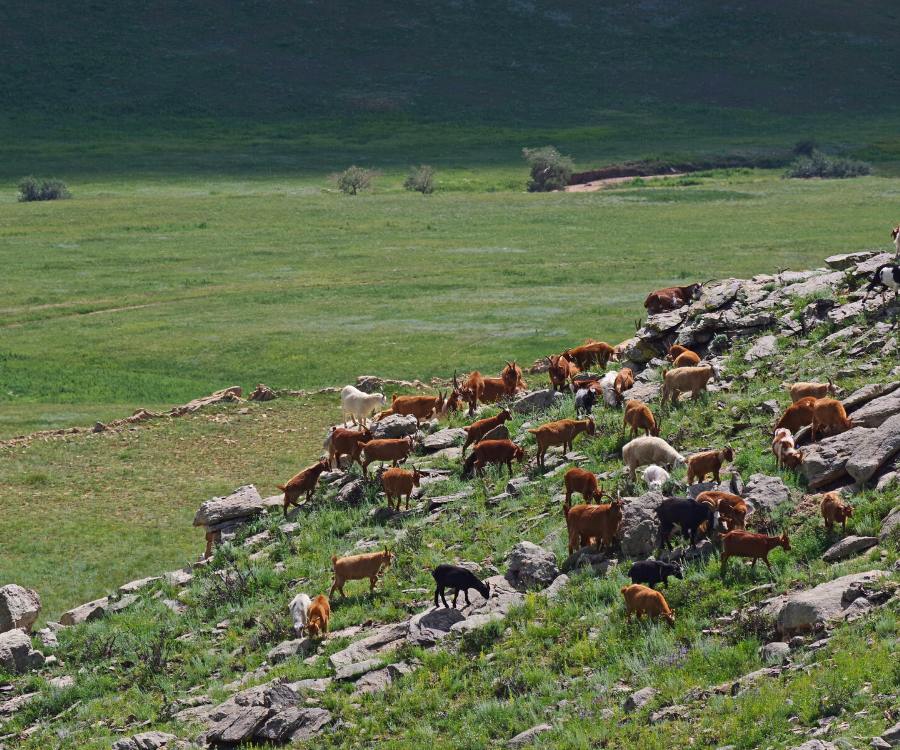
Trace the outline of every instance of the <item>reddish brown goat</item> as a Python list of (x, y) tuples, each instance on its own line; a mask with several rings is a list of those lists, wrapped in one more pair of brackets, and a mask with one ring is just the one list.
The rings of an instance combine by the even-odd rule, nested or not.
[(363, 444), (367, 443), (374, 439), (373, 433), (368, 429), (361, 432), (339, 427), (332, 432), (328, 448), (328, 457), (329, 467), (340, 468), (341, 459), (343, 455), (348, 455), (350, 459), (350, 465), (359, 461)]
[(486, 435), (498, 426), (511, 419), (511, 412), (507, 409), (503, 409), (498, 415), (477, 421), (471, 425), (463, 428), (467, 433), (467, 437), (462, 449), (462, 454), (464, 457), (466, 449), (469, 445), (476, 444)]
[(516, 359), (511, 363), (507, 361), (507, 367), (502, 370), (499, 377), (503, 380), (509, 393), (515, 393), (516, 391), (525, 390), (527, 385), (522, 378), (522, 370), (516, 363)]
[(806, 397), (801, 399), (788, 408), (782, 416), (776, 426), (776, 431), (783, 428), (788, 429), (791, 433), (795, 433), (803, 427), (811, 425), (813, 420), (813, 406), (816, 400), (814, 397)]
[(676, 357), (673, 363), (673, 368), (694, 367), (699, 365), (701, 361), (700, 357), (693, 352), (688, 351), (681, 354)]
[(591, 504), (592, 501), (599, 503), (605, 493), (603, 489), (599, 487), (597, 478), (594, 473), (575, 467), (567, 471), (564, 477), (564, 482), (566, 493), (564, 504), (570, 505), (571, 501), (571, 494), (576, 493), (582, 494), (584, 504)]
[(717, 491), (706, 491), (697, 496), (697, 501), (709, 505), (712, 509), (720, 514), (721, 518), (727, 521), (727, 530), (745, 530), (745, 521), (748, 510), (745, 502), (739, 496)]
[(332, 563), (334, 574), (334, 581), (329, 593), (329, 597), (333, 597), (335, 589), (341, 592), (342, 597), (346, 598), (343, 589), (344, 584), (348, 581), (370, 579), (370, 591), (374, 591), (375, 586), (380, 575), (382, 567), (388, 568), (395, 556), (389, 549), (385, 548), (384, 552), (376, 552), (340, 558), (336, 555), (332, 555)]
[(733, 557), (753, 558), (753, 562), (751, 568), (755, 568), (757, 560), (762, 559), (771, 572), (771, 566), (767, 558), (768, 552), (779, 546), (789, 552), (792, 548), (787, 534), (771, 537), (767, 535), (735, 530), (724, 534), (720, 534), (723, 549), (721, 553), (722, 573), (726, 571), (728, 558)]
[(329, 461), (323, 460), (304, 470), (288, 481), (286, 485), (277, 485), (278, 489), (284, 491), (283, 512), (286, 518), (289, 505), (299, 506), (299, 497), (306, 492), (306, 502), (311, 500), (317, 484), (319, 476), (330, 469)]
[(475, 371), (470, 374), (465, 385), (457, 387), (461, 399), (469, 404), (469, 414), (473, 415), (479, 402), (487, 404), (499, 402), (504, 399), (509, 398), (515, 394), (515, 389), (510, 391), (504, 378), (484, 378), (479, 371)]
[(628, 390), (633, 387), (635, 381), (633, 371), (629, 368), (622, 368), (617, 374), (614, 386), (616, 391), (619, 395), (621, 397), (624, 391)]
[(555, 390), (563, 390), (569, 380), (579, 371), (577, 367), (561, 355), (551, 355), (547, 358), (549, 365), (548, 372), (551, 383), (551, 387)]
[(548, 448), (552, 446), (562, 446), (564, 454), (572, 449), (574, 438), (583, 432), (590, 436), (594, 435), (596, 431), (595, 423), (590, 419), (581, 421), (566, 419), (544, 424), (536, 430), (530, 428), (528, 432), (536, 436), (537, 444), (537, 461), (539, 466), (544, 466), (544, 458)]
[(675, 611), (670, 609), (662, 593), (648, 587), (638, 584), (633, 584), (629, 586), (620, 588), (620, 593), (625, 597), (626, 613), (626, 619), (630, 620), (633, 614), (640, 620), (645, 614), (648, 618), (658, 618), (666, 622), (671, 626), (675, 626)]
[(385, 439), (373, 440), (363, 445), (363, 452), (365, 459), (362, 463), (363, 474), (367, 477), (367, 466), (373, 462), (378, 461), (383, 463), (390, 461), (394, 467), (405, 462), (415, 446), (414, 439), (410, 437), (405, 439)]
[(391, 415), (415, 416), (419, 424), (426, 421), (434, 415), (441, 416), (446, 413), (446, 401), (443, 394), (439, 392), (438, 397), (424, 396), (398, 396), (395, 392), (392, 397), (392, 404), (390, 408), (382, 412), (376, 417), (375, 421), (379, 421)]
[(603, 370), (611, 359), (616, 357), (614, 348), (603, 342), (592, 342), (576, 348), (567, 349), (563, 352), (563, 356), (570, 362), (574, 362), (579, 369), (584, 371), (590, 369), (591, 365), (596, 364)]
[(622, 432), (624, 433), (626, 426), (630, 427), (630, 438), (635, 438), (638, 433), (643, 430), (647, 436), (658, 437), (660, 432), (658, 423), (651, 411), (646, 405), (637, 400), (630, 400), (626, 402), (625, 407)]
[(591, 543), (590, 539), (595, 539), (596, 551), (601, 552), (610, 549), (617, 536), (623, 513), (624, 502), (620, 500), (615, 500), (607, 505), (579, 505), (570, 508), (567, 503), (562, 506), (567, 525), (569, 554)]
[(507, 465), (511, 477), (513, 473), (512, 461), (516, 460), (521, 464), (524, 460), (526, 453), (524, 449), (508, 440), (487, 440), (479, 443), (473, 448), (473, 454), (475, 458), (473, 465), (476, 472), (479, 476), (483, 476), (483, 470), (486, 465), (492, 464)]
[(309, 637), (314, 638), (318, 637), (320, 630), (323, 635), (328, 633), (331, 612), (328, 598), (320, 594), (315, 597), (307, 611)]
[(644, 305), (649, 314), (657, 314), (664, 311), (675, 310), (688, 304), (693, 300), (699, 298), (702, 287), (702, 283), (696, 283), (691, 285), (682, 287), (672, 287), (651, 292), (645, 300)]
[(853, 428), (852, 417), (848, 418), (843, 406), (839, 401), (829, 398), (820, 398), (813, 403), (812, 436), (812, 441), (816, 443), (816, 434), (819, 429), (826, 427), (830, 427), (830, 434), (834, 435), (849, 430)]
[(414, 488), (418, 488), (423, 475), (416, 468), (411, 472), (398, 468), (391, 468), (383, 473), (382, 481), (388, 504), (389, 509), (393, 510), (393, 497), (397, 496), (397, 510), (399, 511), (403, 495), (406, 495), (406, 510), (409, 510), (410, 498)]
[(726, 461), (733, 461), (736, 452), (729, 446), (719, 451), (711, 451), (693, 455), (687, 459), (687, 470), (686, 481), (688, 485), (693, 484), (694, 479), (701, 483), (705, 480), (706, 474), (711, 473), (716, 483), (720, 482), (719, 474), (722, 466)]
[(692, 352), (688, 348), (680, 345), (672, 345), (669, 350), (665, 358), (666, 360), (671, 362), (675, 360), (680, 355), (687, 352)]
[(841, 523), (843, 533), (846, 533), (846, 522), (852, 515), (854, 508), (841, 502), (837, 494), (833, 492), (824, 493), (821, 505), (821, 512), (824, 519), (826, 529), (831, 532), (835, 523)]

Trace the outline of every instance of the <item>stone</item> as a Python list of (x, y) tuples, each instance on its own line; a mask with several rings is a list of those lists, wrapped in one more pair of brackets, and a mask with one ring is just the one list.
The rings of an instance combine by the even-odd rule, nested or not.
[(366, 481), (361, 477), (349, 482), (340, 489), (335, 498), (335, 502), (340, 503), (345, 503), (354, 506), (359, 504), (366, 498)]
[(348, 647), (329, 656), (329, 663), (336, 668), (356, 662), (366, 661), (389, 650), (399, 647), (406, 637), (409, 631), (409, 624), (404, 622), (379, 627), (368, 636), (353, 643)]
[(466, 431), (460, 428), (446, 428), (426, 437), (421, 441), (421, 445), (426, 454), (451, 447), (455, 441), (460, 440), (465, 441), (467, 435)]
[(141, 600), (139, 596), (135, 594), (131, 594), (123, 597), (118, 601), (111, 604), (108, 608), (107, 612), (117, 613), (123, 611)]
[(52, 648), (54, 649), (59, 647), (59, 642), (55, 633), (47, 627), (36, 632), (44, 648)]
[(651, 725), (656, 725), (668, 721), (687, 718), (689, 711), (689, 707), (684, 705), (673, 705), (651, 713), (649, 719)]
[(874, 251), (859, 251), (845, 254), (840, 254), (827, 257), (824, 261), (830, 267), (841, 271), (850, 269), (859, 263), (868, 260), (876, 254)]
[(557, 598), (570, 581), (569, 576), (561, 573), (553, 582), (550, 586), (540, 592), (544, 596), (549, 600), (553, 600)]
[(789, 749), (791, 750), (840, 750), (834, 743), (814, 739), (803, 743), (802, 744)]
[(179, 587), (188, 585), (193, 580), (193, 576), (188, 569), (188, 570), (181, 569), (163, 574), (167, 584), (174, 587)]
[(764, 663), (783, 663), (788, 659), (791, 650), (788, 644), (781, 642), (774, 642), (762, 646), (759, 650), (760, 660)]
[(900, 723), (898, 723), (886, 731), (882, 732), (881, 737), (893, 746), (896, 745), (900, 745)]
[(389, 668), (383, 668), (367, 673), (357, 680), (354, 686), (356, 694), (362, 694), (374, 692), (383, 692), (392, 684), (393, 678)]
[(871, 277), (880, 265), (893, 262), (893, 255), (888, 253), (881, 253), (872, 256), (868, 259), (858, 263), (856, 265), (852, 272), (853, 276), (858, 278), (862, 276)]
[(252, 516), (263, 511), (263, 501), (253, 484), (238, 488), (225, 498), (215, 497), (211, 500), (201, 504), (193, 522), (194, 526), (209, 526), (237, 518)]
[(103, 617), (110, 603), (108, 596), (103, 598), (89, 602), (66, 612), (60, 617), (60, 623), (65, 626), (71, 626), (98, 619)]
[(33, 649), (28, 635), (22, 630), (18, 629), (0, 634), (0, 665), (5, 671), (20, 674), (41, 667), (45, 660), (42, 653)]
[(415, 435), (418, 429), (418, 422), (415, 416), (393, 414), (374, 423), (370, 423), (370, 427), (375, 439), (394, 439), (405, 438), (411, 435)]
[(804, 459), (800, 470), (806, 478), (810, 489), (818, 488), (846, 475), (846, 465), (857, 448), (865, 444), (873, 430), (861, 427), (855, 427), (849, 431), (827, 438), (821, 439), (816, 443), (803, 448)]
[(637, 383), (630, 389), (623, 393), (623, 397), (627, 400), (638, 400), (643, 403), (647, 403), (659, 397), (662, 389), (662, 385), (660, 381), (646, 383)]
[(409, 633), (407, 637), (407, 643), (424, 647), (429, 647), (434, 645), (449, 634), (453, 625), (466, 619), (462, 612), (454, 608), (439, 608), (425, 611), (414, 616), (409, 622)]
[(384, 385), (384, 381), (379, 377), (371, 375), (362, 375), (357, 378), (356, 387), (365, 393), (369, 394), (381, 391)]
[(506, 440), (510, 439), (510, 433), (508, 427), (504, 424), (500, 424), (485, 434), (482, 440)]
[(552, 724), (542, 724), (524, 731), (513, 737), (506, 743), (505, 747), (510, 748), (520, 748), (534, 743), (539, 735), (553, 730)]
[(450, 495), (438, 496), (432, 498), (428, 498), (428, 502), (426, 508), (427, 513), (433, 511), (447, 505), (469, 497), (475, 493), (473, 487), (467, 487), (461, 491)]
[(744, 488), (743, 498), (748, 507), (748, 512), (762, 511), (770, 515), (780, 505), (790, 500), (790, 491), (780, 477), (774, 477), (762, 474), (753, 474), (749, 478)]
[(888, 750), (892, 747), (890, 743), (886, 741), (881, 737), (873, 737), (870, 742), (870, 746), (879, 750)]
[(174, 735), (158, 731), (151, 731), (138, 734), (131, 737), (119, 739), (112, 744), (112, 750), (157, 750), (166, 746), (178, 738)]
[(841, 540), (828, 549), (822, 556), (823, 562), (832, 562), (846, 558), (857, 554), (878, 544), (878, 537), (862, 537), (851, 535)]
[(255, 731), (254, 738), (282, 743), (294, 743), (308, 739), (320, 733), (332, 719), (332, 715), (329, 711), (319, 708), (297, 707), (291, 707), (281, 711), (267, 719), (264, 724)]
[(48, 680), (48, 684), (57, 689), (66, 689), (75, 685), (75, 681), (73, 677), (69, 675), (62, 675), (64, 676), (55, 677)]
[(524, 541), (516, 544), (509, 553), (509, 565), (505, 576), (508, 582), (515, 588), (521, 590), (532, 587), (547, 588), (560, 574), (554, 554), (530, 542)]
[(872, 478), (879, 468), (900, 449), (900, 413), (888, 419), (878, 427), (866, 433), (865, 438), (861, 443), (857, 444), (845, 467), (848, 474), (859, 482), (865, 482)]
[(305, 657), (315, 649), (315, 644), (307, 637), (302, 639), (295, 639), (282, 642), (270, 650), (267, 655), (267, 661), (272, 664), (296, 656)]
[(890, 483), (898, 480), (898, 473), (894, 471), (882, 475), (878, 479), (876, 486), (876, 490), (881, 491), (887, 488)]
[(513, 403), (511, 407), (511, 411), (521, 414), (528, 414), (533, 412), (546, 410), (565, 401), (565, 395), (552, 389), (544, 389), (520, 396)]
[(893, 416), (900, 414), (900, 387), (890, 392), (873, 399), (850, 413), (855, 427), (867, 427), (872, 428), (880, 426)]
[(272, 713), (272, 709), (266, 706), (237, 706), (223, 718), (214, 724), (207, 734), (207, 742), (229, 742), (234, 743), (241, 742), (252, 737), (258, 729)]
[(504, 619), (504, 615), (498, 612), (491, 613), (472, 615), (456, 623), (451, 626), (451, 632), (457, 632), (466, 633), (480, 628), (492, 622)]
[(787, 295), (806, 296), (813, 294), (829, 291), (835, 286), (840, 284), (843, 280), (844, 274), (840, 272), (833, 272), (814, 276), (801, 282), (792, 284), (783, 288), (783, 293)]
[(900, 543), (900, 505), (891, 510), (887, 517), (883, 520), (878, 539), (882, 544), (892, 537)]
[(624, 498), (623, 518), (619, 528), (618, 537), (621, 543), (621, 550), (624, 555), (631, 558), (644, 557), (651, 554), (657, 549), (659, 541), (659, 522), (655, 510), (664, 501), (664, 496), (658, 492), (649, 492), (638, 498)]
[(630, 713), (639, 710), (649, 704), (657, 694), (658, 691), (653, 688), (648, 686), (629, 695), (623, 706), (624, 713)]
[(309, 691), (320, 693), (326, 692), (332, 683), (332, 678), (309, 678), (288, 685), (291, 689), (298, 693)]
[(121, 595), (133, 594), (145, 587), (157, 581), (162, 580), (162, 576), (157, 576), (155, 577), (148, 577), (129, 582), (119, 587), (118, 592)]
[(843, 598), (853, 589), (854, 584), (870, 583), (885, 575), (890, 575), (886, 571), (872, 570), (866, 572), (843, 576), (810, 589), (791, 595), (783, 605), (778, 613), (777, 622), (778, 631), (784, 633), (808, 629), (819, 623), (824, 623), (841, 616), (850, 603)]
[(506, 493), (513, 496), (518, 496), (521, 494), (521, 490), (526, 487), (534, 484), (533, 481), (526, 477), (516, 477), (509, 480), (505, 489)]
[(776, 344), (777, 340), (775, 336), (770, 335), (758, 338), (754, 344), (744, 355), (744, 361), (751, 362), (761, 359), (763, 359), (777, 355), (778, 351)]
[(29, 632), (41, 613), (41, 603), (40, 598), (34, 590), (28, 589), (15, 584), (9, 584), (0, 588), (0, 634), (20, 627)]
[(851, 394), (846, 398), (840, 401), (848, 414), (852, 414), (852, 410), (877, 398), (895, 392), (900, 386), (900, 381), (893, 381), (885, 384), (875, 383), (866, 385)]
[(380, 658), (373, 658), (361, 662), (357, 662), (339, 667), (335, 670), (334, 679), (338, 681), (352, 680), (381, 667), (383, 663)]

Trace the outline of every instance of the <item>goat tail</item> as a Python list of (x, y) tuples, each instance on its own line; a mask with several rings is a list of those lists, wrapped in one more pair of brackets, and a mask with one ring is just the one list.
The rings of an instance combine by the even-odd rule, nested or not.
[(569, 513), (571, 509), (569, 505), (565, 503), (564, 503), (562, 507), (563, 512), (565, 517), (567, 518)]
[(332, 563), (332, 567), (334, 568), (338, 560), (338, 556), (336, 555), (337, 554), (333, 555), (331, 559)]
[(392, 403), (395, 402), (398, 397), (398, 395), (395, 391), (392, 395)]
[(284, 492), (285, 490), (286, 492), (286, 487), (281, 485), (276, 485), (278, 489)]
[(529, 429), (527, 431), (532, 434), (538, 434), (539, 430)]

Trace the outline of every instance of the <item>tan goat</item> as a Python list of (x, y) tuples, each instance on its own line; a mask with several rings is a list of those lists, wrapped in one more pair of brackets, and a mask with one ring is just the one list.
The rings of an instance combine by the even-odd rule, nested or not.
[(839, 401), (828, 398), (820, 398), (813, 403), (812, 441), (816, 443), (816, 435), (819, 429), (826, 427), (830, 428), (830, 434), (835, 435), (853, 428), (852, 418), (848, 418), (843, 406)]
[(395, 556), (387, 547), (384, 551), (339, 558), (335, 555), (332, 556), (332, 563), (334, 574), (334, 582), (329, 593), (329, 598), (333, 596), (335, 589), (339, 591), (344, 598), (346, 597), (342, 588), (347, 581), (370, 579), (370, 591), (374, 591), (376, 583), (381, 571), (382, 566), (388, 568)]
[(661, 405), (665, 404), (667, 399), (670, 399), (672, 404), (677, 404), (680, 394), (690, 391), (693, 399), (699, 398), (699, 394), (707, 389), (707, 383), (711, 378), (717, 383), (719, 379), (719, 373), (717, 367), (711, 363), (702, 366), (692, 367), (685, 367), (669, 370), (663, 369), (663, 387), (661, 401)]
[(731, 446), (727, 446), (719, 451), (711, 451), (693, 455), (687, 459), (687, 470), (686, 481), (688, 485), (693, 484), (695, 478), (700, 484), (705, 480), (706, 474), (711, 473), (717, 485), (720, 481), (719, 473), (725, 461), (733, 461), (735, 453)]
[(620, 398), (620, 404), (623, 392), (632, 388), (634, 384), (635, 380), (633, 371), (629, 368), (623, 368), (618, 371), (616, 377), (614, 387)]
[(383, 473), (382, 480), (389, 508), (393, 511), (393, 497), (397, 496), (397, 510), (399, 511), (403, 495), (406, 495), (406, 510), (409, 510), (410, 498), (414, 488), (419, 487), (422, 475), (416, 468), (411, 472), (398, 468), (391, 468)]
[(528, 432), (536, 436), (537, 444), (537, 461), (539, 466), (544, 466), (544, 457), (549, 447), (554, 446), (562, 446), (564, 453), (570, 451), (575, 437), (583, 432), (590, 436), (594, 436), (596, 429), (592, 419), (580, 421), (565, 419), (543, 425), (535, 430), (529, 428)]
[(792, 401), (795, 405), (801, 398), (811, 397), (818, 399), (835, 395), (836, 391), (836, 387), (829, 377), (827, 384), (807, 382), (801, 382), (793, 384), (783, 383), (782, 385), (788, 389)]
[(624, 434), (626, 426), (630, 427), (630, 439), (636, 437), (637, 433), (643, 430), (646, 436), (658, 437), (660, 431), (658, 423), (648, 406), (637, 400), (628, 400), (625, 405), (622, 433)]

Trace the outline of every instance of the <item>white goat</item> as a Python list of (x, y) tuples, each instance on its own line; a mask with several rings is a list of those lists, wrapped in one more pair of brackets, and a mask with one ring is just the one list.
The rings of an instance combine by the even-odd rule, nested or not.
[(896, 250), (895, 255), (895, 261), (900, 257), (900, 223), (897, 228), (893, 228), (893, 224), (891, 221), (891, 232), (892, 240), (895, 245)]
[(660, 490), (670, 478), (669, 473), (661, 467), (654, 465), (649, 465), (643, 472), (642, 476), (644, 481), (651, 490)]
[(302, 636), (308, 624), (308, 610), (312, 603), (310, 597), (304, 593), (298, 593), (290, 603), (289, 610), (292, 620), (294, 630), (298, 638)]
[(382, 408), (386, 405), (386, 397), (381, 393), (367, 394), (351, 385), (346, 385), (341, 392), (341, 407), (343, 411), (344, 426), (347, 427), (347, 415), (349, 414), (354, 425), (360, 424), (364, 429), (366, 425), (366, 419), (374, 410)]
[(622, 396), (615, 390), (615, 384), (618, 373), (617, 371), (609, 371), (599, 381), (601, 386), (604, 402), (607, 407), (613, 408), (619, 405)]
[(648, 436), (642, 436), (634, 439), (624, 446), (622, 451), (624, 462), (628, 465), (632, 481), (637, 482), (636, 471), (638, 467), (653, 464), (665, 466), (676, 466), (685, 463), (685, 458), (661, 438)]

